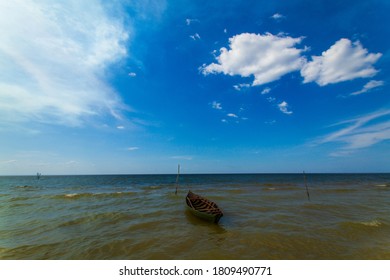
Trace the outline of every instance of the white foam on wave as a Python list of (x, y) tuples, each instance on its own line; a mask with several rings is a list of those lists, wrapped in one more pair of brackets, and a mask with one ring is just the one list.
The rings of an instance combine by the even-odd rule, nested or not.
[(376, 220), (372, 220), (374, 221), (365, 222), (361, 222), (362, 225), (373, 227), (378, 227), (382, 225), (382, 223)]

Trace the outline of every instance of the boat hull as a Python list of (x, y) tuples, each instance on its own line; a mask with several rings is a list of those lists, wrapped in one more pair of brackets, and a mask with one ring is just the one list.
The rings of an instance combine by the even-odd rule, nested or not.
[(186, 198), (186, 205), (188, 210), (195, 216), (204, 220), (210, 221), (216, 223), (218, 223), (220, 219), (223, 215), (223, 213), (219, 207), (213, 202), (207, 199), (195, 194), (190, 191), (189, 191)]

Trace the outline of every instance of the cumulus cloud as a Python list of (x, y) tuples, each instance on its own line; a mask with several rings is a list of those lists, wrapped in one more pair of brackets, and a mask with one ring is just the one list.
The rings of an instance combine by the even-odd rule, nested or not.
[(293, 113), (293, 112), (288, 110), (288, 108), (289, 106), (287, 102), (283, 101), (282, 102), (278, 104), (278, 107), (279, 109), (282, 113), (287, 114), (289, 115)]
[(371, 80), (366, 84), (362, 87), (364, 88), (360, 90), (352, 93), (349, 95), (360, 95), (360, 94), (368, 92), (375, 88), (380, 87), (384, 85), (384, 81)]
[(234, 36), (229, 39), (229, 49), (225, 48), (220, 48), (220, 55), (216, 57), (218, 63), (212, 63), (208, 65), (203, 65), (200, 69), (204, 75), (222, 73), (226, 75), (239, 75), (243, 77), (248, 77), (253, 76), (254, 78), (252, 85), (255, 86), (265, 84), (279, 79), (284, 75), (300, 69), (304, 63), (304, 59), (300, 55), (305, 50), (294, 47), (301, 42), (303, 38), (293, 38), (288, 36), (278, 35), (267, 33), (263, 35), (250, 33), (243, 33), (238, 35)]
[(360, 42), (355, 42), (353, 43), (348, 39), (343, 38), (338, 41), (320, 56), (312, 56), (312, 60), (304, 65), (301, 70), (301, 74), (304, 79), (304, 83), (315, 82), (321, 86), (351, 80), (358, 78), (364, 78), (373, 77), (378, 71), (372, 65), (381, 57), (380, 53), (375, 54), (370, 52), (363, 48)]
[(86, 2), (73, 0), (64, 2), (40, 1), (9, 1), (0, 8), (0, 27), (1, 31), (0, 50), (0, 74), (0, 119), (8, 121), (35, 121), (64, 124), (72, 126), (81, 125), (86, 118), (95, 116), (108, 115), (117, 118), (121, 118), (121, 111), (126, 108), (120, 98), (104, 79), (105, 72), (109, 66), (127, 56), (126, 44), (129, 38), (129, 32), (120, 19), (112, 18), (99, 1)]

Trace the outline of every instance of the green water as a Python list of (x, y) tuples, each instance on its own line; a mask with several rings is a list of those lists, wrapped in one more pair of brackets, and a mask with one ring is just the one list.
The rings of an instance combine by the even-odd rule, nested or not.
[[(176, 175), (46, 176), (39, 180), (35, 177), (0, 177), (0, 259), (228, 259), (390, 259), (390, 174), (307, 174), (307, 180), (310, 196), (308, 200), (302, 174), (228, 174), (224, 175), (182, 175), (178, 196), (174, 194)], [(185, 195), (189, 189), (214, 201), (225, 211), (218, 225), (203, 221), (189, 213), (185, 207)]]

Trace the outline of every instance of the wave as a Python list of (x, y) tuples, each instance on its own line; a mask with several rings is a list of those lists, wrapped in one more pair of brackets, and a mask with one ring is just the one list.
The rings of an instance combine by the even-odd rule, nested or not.
[(341, 223), (341, 226), (344, 228), (352, 230), (360, 230), (358, 229), (365, 230), (384, 228), (388, 225), (376, 219), (372, 219), (374, 220), (364, 221), (350, 221)]
[(373, 227), (377, 227), (382, 226), (382, 222), (376, 221), (378, 220), (375, 220), (366, 222), (361, 222), (359, 223), (365, 226)]
[(378, 184), (373, 187), (376, 188), (378, 190), (386, 190), (384, 191), (390, 190), (390, 184)]
[(127, 213), (115, 212), (109, 212), (105, 213), (101, 213), (79, 217), (72, 219), (70, 219), (60, 224), (59, 223), (59, 227), (66, 227), (83, 225), (87, 225), (92, 226), (91, 222), (92, 223), (97, 223), (101, 225), (104, 224), (112, 225), (125, 220), (130, 220), (133, 218), (131, 214)]
[(13, 208), (16, 207), (28, 207), (34, 205), (31, 203), (16, 203), (15, 204), (11, 204), (8, 206)]
[(13, 197), (8, 200), (11, 202), (23, 201), (31, 199), (33, 197), (20, 196), (22, 197)]
[(19, 186), (14, 186), (13, 189), (27, 191), (33, 191), (41, 189), (41, 187), (34, 186), (28, 185), (21, 185)]
[(322, 193), (349, 193), (358, 191), (358, 189), (350, 189), (344, 188), (342, 189), (328, 189), (316, 190), (317, 192)]
[(72, 193), (57, 195), (54, 196), (54, 198), (59, 199), (74, 199), (91, 198), (95, 198), (104, 197), (108, 198), (112, 197), (132, 196), (136, 195), (136, 192), (113, 192), (111, 193)]
[(246, 190), (240, 189), (229, 189), (231, 190), (227, 190), (224, 192), (234, 194), (238, 194), (247, 192)]

